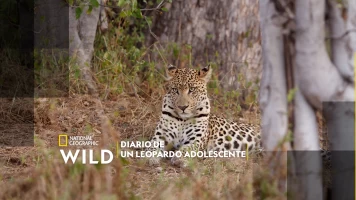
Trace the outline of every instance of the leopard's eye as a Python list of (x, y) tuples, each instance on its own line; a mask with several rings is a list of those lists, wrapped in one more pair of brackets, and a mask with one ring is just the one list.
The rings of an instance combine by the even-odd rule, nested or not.
[(197, 89), (194, 87), (190, 87), (189, 89), (189, 93), (191, 93), (195, 91)]

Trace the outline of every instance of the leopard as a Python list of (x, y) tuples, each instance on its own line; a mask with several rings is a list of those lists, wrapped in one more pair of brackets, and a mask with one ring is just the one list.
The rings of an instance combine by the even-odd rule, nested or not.
[[(164, 142), (165, 147), (170, 146), (173, 151), (234, 151), (249, 151), (247, 152), (261, 151), (262, 149), (260, 132), (256, 126), (251, 124), (239, 123), (231, 121), (213, 114), (211, 114), (211, 105), (207, 90), (207, 85), (212, 75), (212, 67), (209, 65), (199, 69), (185, 68), (178, 68), (170, 64), (166, 69), (166, 86), (165, 84), (166, 93), (163, 98), (161, 110), (161, 115), (153, 136), (150, 142)], [(171, 160), (172, 164), (184, 167), (188, 164), (184, 159), (173, 157)], [(161, 158), (153, 157), (149, 161), (150, 165), (159, 165)], [(151, 151), (167, 151), (167, 148), (152, 148)]]

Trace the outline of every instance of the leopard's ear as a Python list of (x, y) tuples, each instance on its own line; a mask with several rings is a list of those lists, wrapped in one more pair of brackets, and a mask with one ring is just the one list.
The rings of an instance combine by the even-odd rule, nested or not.
[(199, 70), (198, 74), (200, 78), (201, 79), (205, 81), (206, 82), (208, 82), (210, 80), (212, 72), (212, 68), (211, 68), (210, 64), (205, 67)]
[(168, 81), (172, 79), (174, 77), (177, 70), (177, 67), (176, 67), (171, 64), (166, 68), (166, 78), (165, 76), (166, 81)]

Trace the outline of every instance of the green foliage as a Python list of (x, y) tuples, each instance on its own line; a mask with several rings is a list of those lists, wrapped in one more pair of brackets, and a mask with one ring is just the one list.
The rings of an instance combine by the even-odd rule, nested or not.
[(295, 96), (296, 91), (297, 93), (297, 88), (294, 88), (290, 90), (287, 95), (287, 101), (288, 103), (292, 102)]
[(115, 95), (123, 93), (145, 95), (149, 93), (146, 89), (163, 87), (163, 80), (161, 75), (163, 72), (156, 69), (157, 62), (161, 62), (161, 60), (153, 60), (149, 58), (150, 51), (153, 51), (153, 47), (145, 47), (145, 37), (147, 33), (148, 26), (152, 23), (152, 16), (143, 16), (141, 10), (140, 6), (136, 0), (118, 0), (120, 1), (107, 3), (109, 7), (120, 7), (120, 11), (118, 15), (110, 16), (110, 22), (108, 31), (104, 33), (99, 32), (96, 36), (94, 47), (93, 64), (93, 69), (97, 81), (103, 85), (104, 89), (102, 97), (106, 98), (111, 95)]
[(82, 13), (82, 8), (78, 7), (75, 9), (76, 17), (76, 19), (79, 19)]
[(99, 4), (98, 0), (90, 0), (90, 5), (92, 5), (94, 7), (98, 7), (99, 5)]
[(140, 9), (139, 10), (137, 0), (119, 0), (117, 4), (122, 10), (120, 14), (120, 17), (128, 17), (143, 18), (143, 16)]
[(79, 19), (81, 16), (84, 10), (86, 10), (86, 14), (88, 14), (88, 15), (92, 12), (93, 8), (98, 8), (100, 5), (98, 0), (93, 0), (85, 1), (81, 0), (77, 1), (70, 0), (66, 0), (66, 1), (71, 7), (75, 7), (75, 11), (76, 19)]

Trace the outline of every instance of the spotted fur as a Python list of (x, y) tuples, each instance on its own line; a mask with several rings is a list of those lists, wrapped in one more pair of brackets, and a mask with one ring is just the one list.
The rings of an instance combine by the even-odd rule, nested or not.
[[(170, 66), (167, 71), (168, 76), (167, 91), (163, 99), (162, 109), (162, 113), (154, 134), (152, 141), (163, 141), (167, 147), (170, 143), (174, 150), (189, 151), (187, 150), (216, 151), (233, 150), (242, 151), (247, 149), (251, 151), (260, 147), (260, 134), (254, 126), (232, 122), (228, 122), (226, 119), (210, 114), (210, 102), (207, 93), (207, 83), (211, 77), (212, 70), (209, 66), (199, 70), (185, 68), (181, 69), (177, 69), (176, 67)], [(159, 164), (159, 159), (153, 157), (150, 161), (151, 164)], [(172, 159), (173, 163), (177, 159)]]

